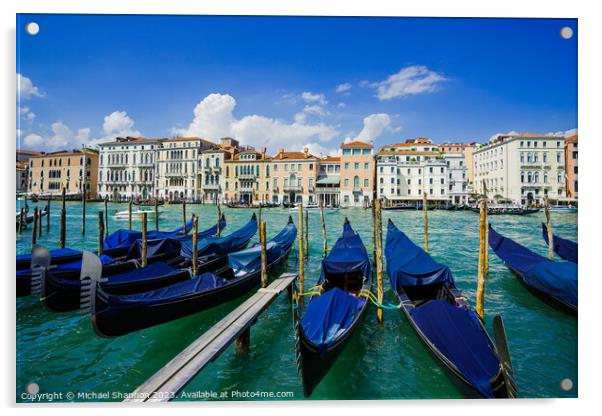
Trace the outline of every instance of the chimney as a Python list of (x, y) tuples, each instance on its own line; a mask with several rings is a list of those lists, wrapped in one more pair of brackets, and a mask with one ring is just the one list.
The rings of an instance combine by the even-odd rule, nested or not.
[(304, 156), (306, 158), (308, 158), (309, 157), (308, 152), (309, 150), (306, 146), (303, 150)]
[(281, 149), (280, 148), (278, 152), (278, 156), (280, 159), (284, 159), (283, 158), (284, 149), (282, 148)]

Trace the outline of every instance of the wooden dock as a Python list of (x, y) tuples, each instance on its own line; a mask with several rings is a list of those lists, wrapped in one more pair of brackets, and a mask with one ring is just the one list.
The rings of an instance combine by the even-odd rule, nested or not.
[(179, 391), (185, 387), (188, 382), (213, 361), (237, 338), (243, 343), (248, 342), (250, 328), (256, 321), (258, 317), (272, 302), (281, 292), (291, 287), (299, 275), (290, 273), (284, 273), (267, 287), (260, 289), (253, 295), (197, 339), (139, 387), (124, 401), (131, 402), (154, 402), (168, 401), (174, 398)]

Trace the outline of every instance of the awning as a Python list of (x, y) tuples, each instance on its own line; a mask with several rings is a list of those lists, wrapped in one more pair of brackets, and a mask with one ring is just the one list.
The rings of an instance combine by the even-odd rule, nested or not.
[(316, 180), (316, 185), (338, 185), (340, 184), (340, 180), (339, 176), (325, 176), (327, 177), (320, 178)]

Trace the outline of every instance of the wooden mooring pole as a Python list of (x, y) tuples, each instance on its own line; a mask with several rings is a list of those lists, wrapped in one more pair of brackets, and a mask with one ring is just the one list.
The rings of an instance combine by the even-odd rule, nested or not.
[(105, 235), (108, 236), (109, 232), (108, 209), (108, 195), (106, 195), (104, 201), (104, 205), (105, 225)]
[(147, 265), (147, 213), (143, 211), (142, 216), (142, 238), (141, 259), (141, 263), (142, 267), (146, 267)]
[(554, 260), (554, 247), (553, 234), (551, 218), (549, 202), (547, 195), (545, 201), (545, 208), (546, 224), (548, 239), (548, 256), (550, 260)]
[(184, 235), (186, 235), (186, 201), (187, 200), (183, 199), (182, 204), (182, 218), (183, 222), (182, 233)]
[(155, 198), (154, 200), (154, 204), (155, 222), (155, 230), (158, 231), (159, 231), (159, 221), (158, 202), (158, 198)]
[(218, 237), (221, 236), (221, 212), (220, 203), (218, 199), (217, 206), (217, 235)]
[(49, 233), (50, 231), (50, 215), (51, 205), (52, 193), (47, 200), (46, 213), (46, 232)]
[(63, 186), (62, 193), (62, 206), (60, 214), (60, 218), (59, 239), (59, 247), (64, 249), (66, 241), (66, 190)]
[(198, 246), (197, 248), (198, 242), (198, 218), (195, 214), (193, 217), (193, 228), (192, 243), (193, 249), (192, 268), (192, 272), (193, 276), (197, 276), (198, 272)]
[(128, 204), (128, 228), (131, 232), (132, 228), (132, 211), (133, 197), (131, 196), (129, 201)]
[(267, 287), (267, 264), (266, 241), (266, 222), (261, 222), (260, 232), (261, 254), (261, 284), (262, 288)]
[(488, 241), (489, 231), (488, 226), (489, 228), (488, 217), (488, 204), (487, 191), (487, 187), (484, 181), (484, 214), (485, 218), (484, 231), (484, 268), (483, 273), (486, 277), (489, 273), (489, 248)]
[(22, 234), (24, 229), (25, 229), (25, 210), (22, 206), (22, 208), (20, 208), (19, 225), (19, 234)]
[(37, 233), (38, 213), (38, 209), (36, 206), (34, 209), (33, 215), (32, 230), (31, 245), (32, 251), (36, 243)]
[(376, 230), (377, 226), (376, 209), (377, 202), (376, 197), (373, 201), (371, 209), (372, 219), (372, 232), (373, 254), (373, 263), (376, 267), (377, 257), (377, 252), (376, 237), (377, 233)]
[(305, 218), (304, 222), (305, 230), (304, 252), (307, 259), (309, 258), (309, 254), (308, 247), (309, 246), (308, 242), (308, 238), (309, 218), (309, 212), (307, 209), (305, 212)]
[(86, 218), (86, 194), (85, 183), (82, 183), (82, 236), (86, 235), (85, 234)]
[(304, 299), (303, 295), (304, 291), (304, 255), (303, 257), (304, 250), (303, 246), (304, 241), (303, 236), (303, 208), (302, 203), (298, 205), (298, 219), (299, 251), (299, 281), (301, 294), (299, 301), (302, 307), (304, 303)]
[(103, 211), (98, 211), (98, 255), (102, 255), (104, 250), (104, 234), (105, 232), (104, 227), (105, 229), (104, 222), (104, 216)]
[(429, 249), (428, 230), (428, 218), (427, 199), (427, 195), (425, 191), (423, 191), (423, 203), (424, 225), (424, 244), (425, 250), (428, 254)]
[(485, 228), (486, 222), (486, 203), (483, 198), (480, 203), (479, 239), (479, 252), (478, 267), (476, 303), (476, 312), (482, 320), (484, 316), (485, 281), (485, 253), (487, 249), (486, 232)]
[[(382, 241), (382, 214), (381, 205), (382, 203), (380, 199), (377, 199), (376, 204), (375, 210), (376, 214), (376, 246), (377, 254), (376, 252), (377, 284), (377, 299), (380, 305), (383, 301), (383, 264)], [(378, 322), (382, 324), (383, 320), (383, 313), (382, 308), (378, 307), (377, 310), (377, 316)]]
[(41, 238), (42, 234), (42, 222), (43, 216), (42, 211), (40, 208), (38, 211), (38, 219), (37, 217), (38, 225), (38, 238)]
[(323, 208), (322, 202), (320, 200), (320, 209), (321, 225), (322, 229), (323, 245), (323, 257), (325, 258), (327, 255), (327, 239), (325, 222)]

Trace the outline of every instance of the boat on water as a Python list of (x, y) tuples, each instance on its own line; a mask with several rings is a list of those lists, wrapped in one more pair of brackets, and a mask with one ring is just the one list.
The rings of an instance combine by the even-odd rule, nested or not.
[(150, 199), (140, 200), (135, 200), (134, 199), (133, 204), (139, 206), (156, 206), (154, 205), (160, 206), (164, 205), (164, 201), (153, 198)]
[[(140, 267), (141, 249), (140, 240), (135, 244), (128, 253), (128, 261), (112, 263), (106, 265), (102, 264), (101, 285), (106, 292), (114, 294), (130, 294), (143, 292), (161, 288), (185, 279), (189, 279), (191, 275), (180, 273), (181, 269), (188, 268), (190, 261), (188, 255), (189, 245), (188, 240), (180, 239), (149, 240), (147, 247), (148, 267)], [(239, 229), (225, 237), (207, 237), (200, 241), (198, 264), (199, 273), (207, 271), (215, 271), (226, 263), (228, 254), (243, 249), (257, 231), (257, 222), (254, 215), (249, 222)], [(64, 275), (51, 270), (45, 274), (41, 291), (41, 301), (48, 310), (55, 312), (61, 312), (80, 309), (80, 294), (83, 289), (81, 278), (82, 265), (81, 260), (76, 275)]]
[[(27, 225), (28, 224), (32, 223), (34, 220), (34, 215), (35, 215), (32, 211), (31, 213), (24, 215), (24, 221)], [(47, 212), (47, 207), (44, 207), (43, 209), (39, 211), (41, 216), (44, 217), (47, 215), (48, 211)], [(20, 222), (20, 211), (16, 213), (16, 226), (18, 227)], [(28, 213), (28, 208), (27, 206), (27, 211), (24, 212)]]
[[(156, 214), (154, 209), (136, 209), (131, 212), (132, 218), (138, 219), (142, 218), (143, 213), (146, 213), (148, 218), (154, 218), (156, 215), (160, 217), (163, 211), (157, 211)], [(124, 210), (122, 211), (116, 211), (113, 217), (118, 220), (128, 220), (130, 215), (129, 210)]]
[(345, 347), (362, 322), (369, 302), (367, 297), (372, 287), (372, 275), (370, 261), (365, 247), (360, 237), (352, 228), (346, 217), (342, 234), (321, 264), (321, 273), (315, 291), (308, 303), (303, 316), (299, 321), (296, 328), (297, 367), (301, 377), (305, 397), (309, 397), (343, 351)]
[(453, 377), (469, 397), (496, 398), (507, 398), (516, 397), (517, 393), (512, 367), (506, 344), (506, 339), (501, 318), (497, 318), (496, 344), (492, 341), (478, 316), (470, 307), (455, 284), (455, 280), (449, 267), (436, 261), (426, 252), (415, 244), (389, 220), (388, 225), (385, 250), (387, 269), (391, 285), (400, 302), (401, 308), (416, 333), (437, 360)]
[[(261, 283), (261, 246), (257, 244), (250, 248), (229, 254), (227, 266), (214, 272), (206, 272), (160, 289), (129, 295), (119, 295), (110, 293), (102, 285), (98, 285), (91, 291), (94, 298), (91, 307), (92, 320), (96, 333), (105, 337), (119, 336), (138, 330), (174, 320), (212, 307), (240, 297)], [(282, 263), (286, 258), (296, 240), (297, 230), (290, 216), (287, 225), (273, 238), (266, 243), (267, 270), (271, 269)]]
[(516, 274), (523, 285), (538, 297), (551, 304), (559, 307), (577, 315), (578, 307), (578, 281), (577, 264), (569, 261), (553, 261), (534, 252), (514, 241), (500, 234), (490, 225), (489, 230), (489, 245), (511, 271)]
[[(562, 238), (554, 234), (553, 237), (553, 251), (557, 254), (563, 259), (574, 263), (578, 263), (578, 243), (567, 239)], [(547, 245), (549, 245), (548, 230), (546, 224), (542, 222), (542, 235)]]
[[(532, 214), (540, 212), (540, 208), (534, 208), (512, 207), (488, 207), (488, 215), (525, 215)], [(476, 207), (472, 207), (471, 211), (479, 213), (481, 208)]]
[[(302, 207), (303, 211), (320, 213), (320, 206), (316, 204), (309, 204), (307, 205), (303, 205)], [(339, 211), (339, 207), (323, 207), (323, 212), (328, 213), (334, 213)], [(298, 206), (296, 205), (294, 206), (289, 208), (289, 212), (297, 212), (298, 210)]]
[(564, 212), (571, 213), (578, 212), (578, 208), (576, 206), (568, 205), (555, 205), (549, 207), (549, 211), (552, 212)]
[(416, 209), (416, 205), (408, 204), (396, 204), (398, 205), (383, 206), (382, 209), (383, 210), (395, 211), (400, 210), (414, 210)]

